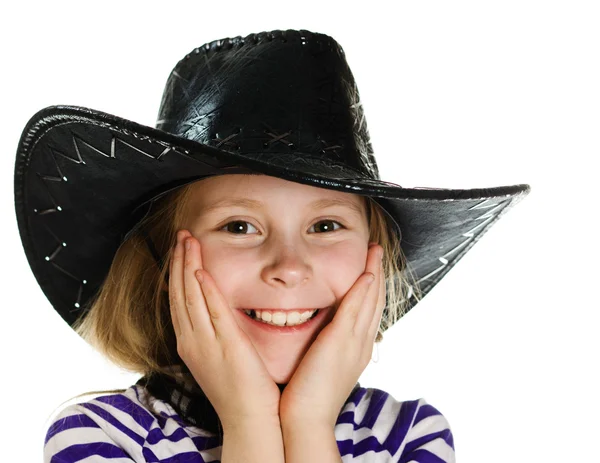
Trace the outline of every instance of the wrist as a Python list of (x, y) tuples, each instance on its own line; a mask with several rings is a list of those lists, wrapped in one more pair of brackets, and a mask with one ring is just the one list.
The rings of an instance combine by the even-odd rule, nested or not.
[(313, 426), (322, 429), (334, 429), (338, 416), (334, 416), (330, 414), (318, 414), (314, 408), (304, 411), (288, 409), (284, 411), (280, 409), (279, 419), (282, 427), (309, 427)]
[(339, 447), (336, 439), (334, 427), (328, 423), (322, 421), (306, 420), (282, 421), (282, 436), (284, 445), (285, 463), (301, 463), (309, 461), (330, 462), (340, 462), (341, 459)]
[(270, 417), (267, 416), (263, 417), (250, 417), (234, 419), (227, 421), (222, 421), (223, 432), (235, 433), (236, 432), (246, 432), (249, 430), (274, 429), (281, 431), (281, 422), (279, 416), (274, 416)]
[(335, 427), (336, 422), (331, 420), (317, 417), (293, 416), (289, 415), (287, 416), (282, 416), (280, 420), (282, 430), (285, 431), (292, 429), (296, 431), (300, 430), (329, 431), (333, 431)]
[(221, 462), (262, 462), (266, 461), (276, 463), (285, 463), (285, 451), (283, 443), (283, 437), (278, 418), (259, 418), (261, 419), (243, 420), (238, 420), (223, 426), (223, 442), (221, 458)]

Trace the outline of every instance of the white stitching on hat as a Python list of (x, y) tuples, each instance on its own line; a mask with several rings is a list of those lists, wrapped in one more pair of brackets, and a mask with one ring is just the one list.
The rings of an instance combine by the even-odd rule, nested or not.
[(72, 133), (73, 142), (79, 159), (82, 159), (79, 148), (77, 142), (78, 141), (82, 143), (87, 146), (93, 150), (106, 157), (110, 158), (114, 158), (114, 136), (112, 141), (111, 142), (111, 154), (109, 155), (100, 150), (73, 134)]
[[(85, 163), (82, 159), (77, 142), (78, 141), (86, 145), (91, 149), (108, 158), (116, 158), (116, 143), (117, 141), (142, 154), (152, 159), (158, 160), (172, 149), (169, 145), (157, 156), (155, 156), (117, 137), (113, 134), (111, 141), (110, 155), (109, 155), (72, 133), (73, 142), (79, 159), (85, 164)], [(68, 159), (73, 160), (73, 159), (68, 157), (57, 151), (57, 153), (62, 155)], [(58, 166), (55, 159), (55, 163), (58, 170)]]
[[(166, 147), (158, 156), (154, 156), (144, 151), (117, 137), (113, 134), (110, 146), (110, 155), (95, 147), (71, 132), (73, 144), (77, 158), (69, 156), (51, 146), (48, 147), (50, 156), (59, 175), (58, 176), (36, 172), (42, 183), (48, 196), (56, 207), (42, 210), (41, 211), (34, 207), (33, 212), (39, 216), (62, 211), (62, 207), (57, 205), (46, 183), (47, 181), (60, 182), (67, 182), (67, 178), (63, 174), (57, 161), (57, 155), (77, 164), (86, 164), (81, 155), (78, 142), (82, 143), (94, 151), (105, 157), (112, 158), (116, 158), (116, 142), (118, 141), (132, 149), (154, 160), (158, 160), (175, 148), (165, 143), (158, 143)], [(45, 228), (59, 244), (50, 254), (44, 257), (44, 260), (48, 262), (56, 269), (75, 281), (80, 283), (74, 307), (68, 312), (73, 312), (80, 308), (80, 303), (83, 290), (83, 285), (87, 284), (87, 280), (78, 278), (54, 262), (54, 260), (59, 253), (67, 244), (63, 241), (45, 224), (42, 224)], [(104, 126), (125, 134), (127, 134), (125, 129), (121, 130), (105, 123), (98, 123), (98, 125)], [(148, 138), (134, 134), (128, 133), (138, 139)]]
[(485, 204), (491, 200), (486, 199), (467, 210), (482, 209), (493, 207), (491, 211), (486, 211), (483, 215), (473, 218), (472, 221), (485, 220), (465, 233), (461, 234), (461, 236), (468, 238), (441, 256), (437, 258), (441, 263), (442, 265), (417, 281), (418, 286), (423, 281), (429, 278), (443, 269), (448, 265), (449, 261), (447, 257), (451, 255), (472, 241), (475, 235), (473, 232), (485, 225), (495, 218), (499, 214), (495, 212), (508, 200), (506, 199), (500, 200), (499, 202), (487, 205)]

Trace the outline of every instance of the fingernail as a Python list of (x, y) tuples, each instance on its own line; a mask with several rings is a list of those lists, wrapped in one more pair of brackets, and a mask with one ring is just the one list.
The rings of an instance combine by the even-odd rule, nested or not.
[(187, 239), (185, 242), (185, 248), (187, 252), (190, 248), (191, 244), (190, 239)]
[(367, 281), (369, 285), (374, 281), (375, 277), (376, 276), (372, 273), (369, 273), (367, 279)]

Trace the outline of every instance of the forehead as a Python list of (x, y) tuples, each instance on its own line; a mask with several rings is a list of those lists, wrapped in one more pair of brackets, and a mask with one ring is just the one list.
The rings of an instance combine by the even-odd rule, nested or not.
[(256, 175), (237, 174), (211, 177), (198, 181), (191, 185), (188, 203), (195, 211), (204, 213), (222, 208), (237, 206), (256, 209), (266, 208), (270, 206), (284, 205), (295, 208), (314, 208), (319, 209), (336, 206), (343, 207), (354, 213), (361, 215), (365, 213), (365, 198), (358, 195), (306, 185), (266, 175)]

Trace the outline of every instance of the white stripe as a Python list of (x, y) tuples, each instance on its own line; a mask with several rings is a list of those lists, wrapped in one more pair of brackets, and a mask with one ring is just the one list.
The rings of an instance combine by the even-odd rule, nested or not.
[[(427, 417), (411, 427), (406, 438), (405, 443), (407, 444), (426, 435), (432, 434), (450, 429), (449, 423), (443, 415), (440, 414)], [(446, 442), (443, 438), (439, 437), (431, 441), (427, 442), (417, 448), (429, 451), (444, 461), (450, 463), (455, 463), (455, 451)], [(420, 399), (419, 404), (419, 409), (425, 405), (429, 405), (424, 399)]]

